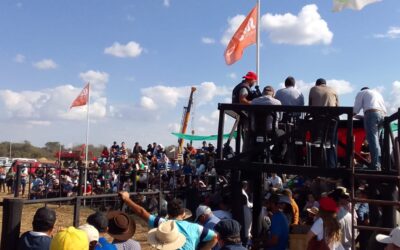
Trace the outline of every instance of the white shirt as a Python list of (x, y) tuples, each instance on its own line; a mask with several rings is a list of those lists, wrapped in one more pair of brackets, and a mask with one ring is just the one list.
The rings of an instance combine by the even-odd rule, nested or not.
[(232, 219), (232, 215), (229, 211), (219, 210), (215, 210), (217, 211), (212, 211), (214, 215), (218, 218), (222, 220), (225, 219)]
[[(317, 236), (317, 240), (321, 241), (324, 237), (323, 236), (324, 229), (323, 231), (323, 220), (320, 218), (315, 221), (310, 230), (311, 230), (311, 232)], [(341, 243), (339, 242), (334, 242), (329, 245), (330, 250), (344, 250), (344, 249)]]
[(282, 189), (283, 187), (282, 179), (277, 175), (274, 177), (268, 178), (268, 182), (275, 188)]
[(345, 208), (341, 207), (340, 208), (338, 214), (338, 220), (341, 227), (341, 229), (342, 235), (341, 233), (342, 240), (342, 244), (346, 250), (351, 250), (352, 229), (352, 218), (351, 213), (348, 212)]
[(248, 208), (252, 208), (253, 207), (253, 203), (249, 201), (249, 199), (247, 193), (244, 189), (242, 189), (242, 193), (246, 198), (247, 202), (247, 206)]
[(366, 89), (364, 90), (359, 92), (356, 97), (353, 110), (354, 113), (357, 114), (363, 109), (364, 112), (371, 109), (376, 109), (381, 111), (385, 113), (386, 115), (386, 108), (384, 102), (384, 100), (382, 96), (378, 91), (370, 89)]

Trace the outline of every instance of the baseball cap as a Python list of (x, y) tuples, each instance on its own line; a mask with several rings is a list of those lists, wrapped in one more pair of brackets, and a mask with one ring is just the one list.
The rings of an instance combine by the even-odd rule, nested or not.
[(326, 85), (326, 80), (322, 78), (320, 78), (316, 80), (316, 84), (315, 85), (317, 86), (322, 85)]
[(83, 231), (71, 226), (67, 228), (60, 231), (55, 235), (51, 241), (50, 248), (50, 250), (57, 250), (61, 249), (66, 250), (85, 250), (89, 249), (89, 243), (87, 234)]
[(256, 80), (258, 79), (257, 74), (251, 71), (249, 71), (246, 75), (242, 77), (242, 78), (250, 80)]
[(89, 242), (96, 241), (100, 240), (99, 239), (99, 231), (93, 226), (89, 224), (85, 224), (80, 226), (77, 228), (83, 231), (87, 234)]
[(91, 225), (95, 227), (100, 233), (104, 233), (107, 231), (108, 223), (107, 215), (101, 212), (97, 212), (88, 216), (87, 220), (86, 222)]
[(332, 198), (328, 197), (324, 197), (319, 200), (320, 208), (320, 209), (329, 212), (336, 212), (338, 211), (338, 207), (336, 203)]
[(400, 227), (395, 227), (390, 233), (390, 235), (387, 235), (379, 234), (376, 236), (376, 240), (381, 243), (387, 244), (391, 244), (391, 243), (397, 246), (398, 247), (400, 247)]
[(291, 205), (291, 202), (288, 196), (284, 195), (281, 195), (279, 198), (279, 203), (285, 203)]
[(212, 212), (210, 208), (210, 207), (204, 205), (200, 205), (196, 210), (196, 216), (195, 221), (197, 221), (200, 216), (204, 214), (211, 214)]
[(240, 231), (241, 227), (239, 223), (235, 220), (231, 219), (225, 219), (227, 220), (222, 220), (215, 225), (214, 230), (215, 231), (217, 232), (222, 239), (230, 237), (240, 237)]

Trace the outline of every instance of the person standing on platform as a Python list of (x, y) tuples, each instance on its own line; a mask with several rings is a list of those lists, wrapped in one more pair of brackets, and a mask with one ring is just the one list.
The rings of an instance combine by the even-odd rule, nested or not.
[(354, 107), (353, 109), (354, 115), (357, 115), (362, 109), (364, 113), (364, 127), (366, 134), (366, 138), (368, 142), (371, 159), (371, 163), (369, 169), (374, 170), (381, 171), (380, 155), (381, 157), (381, 150), (379, 142), (379, 128), (383, 125), (384, 117), (387, 111), (385, 106), (383, 97), (378, 91), (370, 89), (367, 87), (363, 87), (356, 97)]
[(256, 73), (250, 71), (244, 76), (242, 82), (241, 82), (233, 89), (232, 94), (232, 103), (249, 105), (254, 98), (258, 96), (250, 89), (256, 84), (258, 78)]

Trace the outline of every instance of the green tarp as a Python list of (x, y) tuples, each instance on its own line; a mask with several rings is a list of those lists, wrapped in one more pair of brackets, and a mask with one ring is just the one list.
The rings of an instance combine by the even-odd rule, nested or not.
[[(197, 135), (192, 135), (177, 133), (171, 133), (174, 135), (179, 138), (186, 140), (197, 141), (204, 141), (217, 140), (218, 136), (218, 135), (203, 136)], [(228, 139), (230, 134), (225, 134), (223, 135), (224, 139)], [(233, 135), (233, 138), (236, 138), (237, 132), (236, 134), (236, 130)]]
[(399, 130), (398, 129), (398, 124), (394, 122), (390, 124), (390, 125), (392, 132)]

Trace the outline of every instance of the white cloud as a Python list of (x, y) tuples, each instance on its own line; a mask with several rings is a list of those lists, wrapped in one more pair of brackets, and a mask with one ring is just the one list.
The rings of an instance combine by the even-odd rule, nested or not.
[[(53, 121), (62, 119), (71, 120), (82, 120), (86, 119), (86, 114), (87, 110), (86, 106), (69, 109), (72, 102), (79, 94), (83, 87), (83, 83), (82, 86), (76, 87), (69, 85), (62, 85), (52, 88), (33, 91), (24, 91), (18, 92), (7, 89), (0, 90), (0, 111), (3, 115), (0, 119), (9, 119), (14, 118), (24, 120), (33, 125), (46, 125), (42, 122), (41, 124), (37, 121)], [(105, 118), (107, 111), (107, 99), (104, 92), (105, 85), (108, 81), (108, 73), (91, 70), (80, 74), (81, 79), (90, 80), (93, 87), (91, 90), (91, 97), (90, 116), (95, 119)]]
[(297, 16), (290, 13), (273, 15), (268, 13), (261, 18), (261, 27), (269, 33), (269, 37), (272, 42), (280, 44), (305, 45), (324, 44), (329, 44), (332, 42), (333, 34), (329, 29), (326, 21), (322, 19), (318, 11), (318, 7), (314, 3), (303, 7)]
[(202, 43), (207, 44), (214, 44), (215, 43), (215, 39), (207, 37), (202, 37), (201, 39)]
[(50, 121), (38, 120), (31, 120), (27, 122), (29, 123), (28, 124), (35, 126), (50, 126), (51, 124), (51, 122)]
[(163, 5), (167, 7), (171, 6), (170, 5), (170, 0), (163, 0)]
[[(303, 7), (297, 16), (290, 13), (280, 14), (273, 14), (267, 13), (261, 17), (261, 30), (267, 32), (270, 39), (273, 43), (281, 44), (302, 45), (327, 44), (331, 44), (333, 36), (333, 34), (330, 30), (326, 21), (322, 19), (318, 11), (317, 5), (311, 4)], [(240, 25), (245, 20), (245, 15), (237, 15), (234, 17), (228, 19), (228, 27), (225, 31), (221, 39), (222, 45), (227, 45), (234, 34)]]
[(228, 76), (228, 78), (236, 80), (234, 79), (237, 79), (237, 74), (235, 73), (230, 73), (226, 76)]
[[(141, 89), (142, 96), (149, 98), (160, 108), (173, 108), (177, 106), (178, 101), (183, 100), (187, 100), (189, 96), (190, 92), (191, 86), (175, 87), (160, 85), (155, 86)], [(216, 86), (214, 82), (204, 82), (199, 85), (195, 85), (196, 89), (197, 89), (194, 95), (194, 100), (197, 105), (203, 105), (213, 100), (213, 97), (230, 95), (231, 94), (230, 90), (226, 87), (220, 87)]]
[[(326, 80), (328, 86), (332, 87), (337, 93), (339, 97), (339, 101), (341, 100), (341, 96), (353, 93), (354, 91), (353, 85), (349, 82), (345, 80), (329, 79), (330, 80)], [(296, 80), (296, 88), (298, 88), (304, 96), (305, 103), (307, 104), (308, 102), (308, 98), (310, 89), (314, 86), (315, 86), (315, 82), (306, 82), (302, 80)], [(284, 83), (281, 83), (280, 86), (284, 88)]]
[(19, 63), (24, 63), (26, 58), (25, 57), (25, 56), (21, 54), (17, 54), (14, 58), (14, 62)]
[(386, 103), (389, 114), (393, 113), (398, 111), (398, 109), (400, 106), (400, 97), (399, 99), (400, 93), (400, 81), (395, 81), (392, 83), (392, 87), (388, 101)]
[(199, 121), (208, 125), (215, 125), (216, 123), (216, 121), (212, 119), (210, 119), (210, 118), (203, 115), (201, 117), (200, 115)]
[(51, 59), (43, 59), (43, 60), (33, 63), (33, 66), (38, 69), (41, 70), (46, 70), (55, 69), (59, 66)]
[(323, 55), (327, 56), (333, 54), (339, 53), (340, 51), (341, 50), (333, 47), (324, 47), (321, 51)]
[(142, 53), (143, 49), (138, 42), (131, 41), (124, 45), (117, 42), (114, 42), (112, 46), (109, 47), (104, 49), (104, 53), (112, 55), (116, 57), (124, 58), (129, 57), (133, 57), (131, 58), (137, 57)]
[[(109, 74), (105, 72), (96, 71), (92, 70), (88, 70), (90, 71), (84, 72), (79, 74), (79, 76), (85, 83), (88, 82), (91, 84), (91, 89), (95, 90), (103, 90), (109, 80)], [(94, 94), (92, 90), (91, 97), (92, 95), (97, 93), (95, 91)]]
[(386, 33), (382, 34), (375, 34), (374, 37), (377, 38), (384, 38), (395, 39), (400, 38), (400, 27), (398, 27), (392, 26), (391, 28), (390, 26)]
[(180, 124), (176, 123), (171, 123), (169, 124), (168, 125), (168, 130), (171, 132), (180, 132), (180, 126), (181, 128)]
[(336, 90), (336, 91), (339, 96), (352, 93), (354, 90), (351, 83), (347, 81), (343, 80), (330, 79), (332, 80), (327, 80), (327, 85), (331, 87)]
[(246, 17), (243, 15), (237, 15), (232, 18), (228, 18), (228, 27), (225, 31), (222, 37), (220, 42), (224, 45), (227, 46), (230, 41), (233, 35), (236, 31), (240, 25), (244, 20)]
[(153, 110), (157, 109), (157, 105), (155, 103), (152, 98), (145, 96), (144, 95), (141, 99), (140, 104), (140, 106), (148, 110)]
[(134, 22), (135, 21), (135, 17), (131, 15), (128, 14), (126, 17), (126, 20), (130, 22)]

